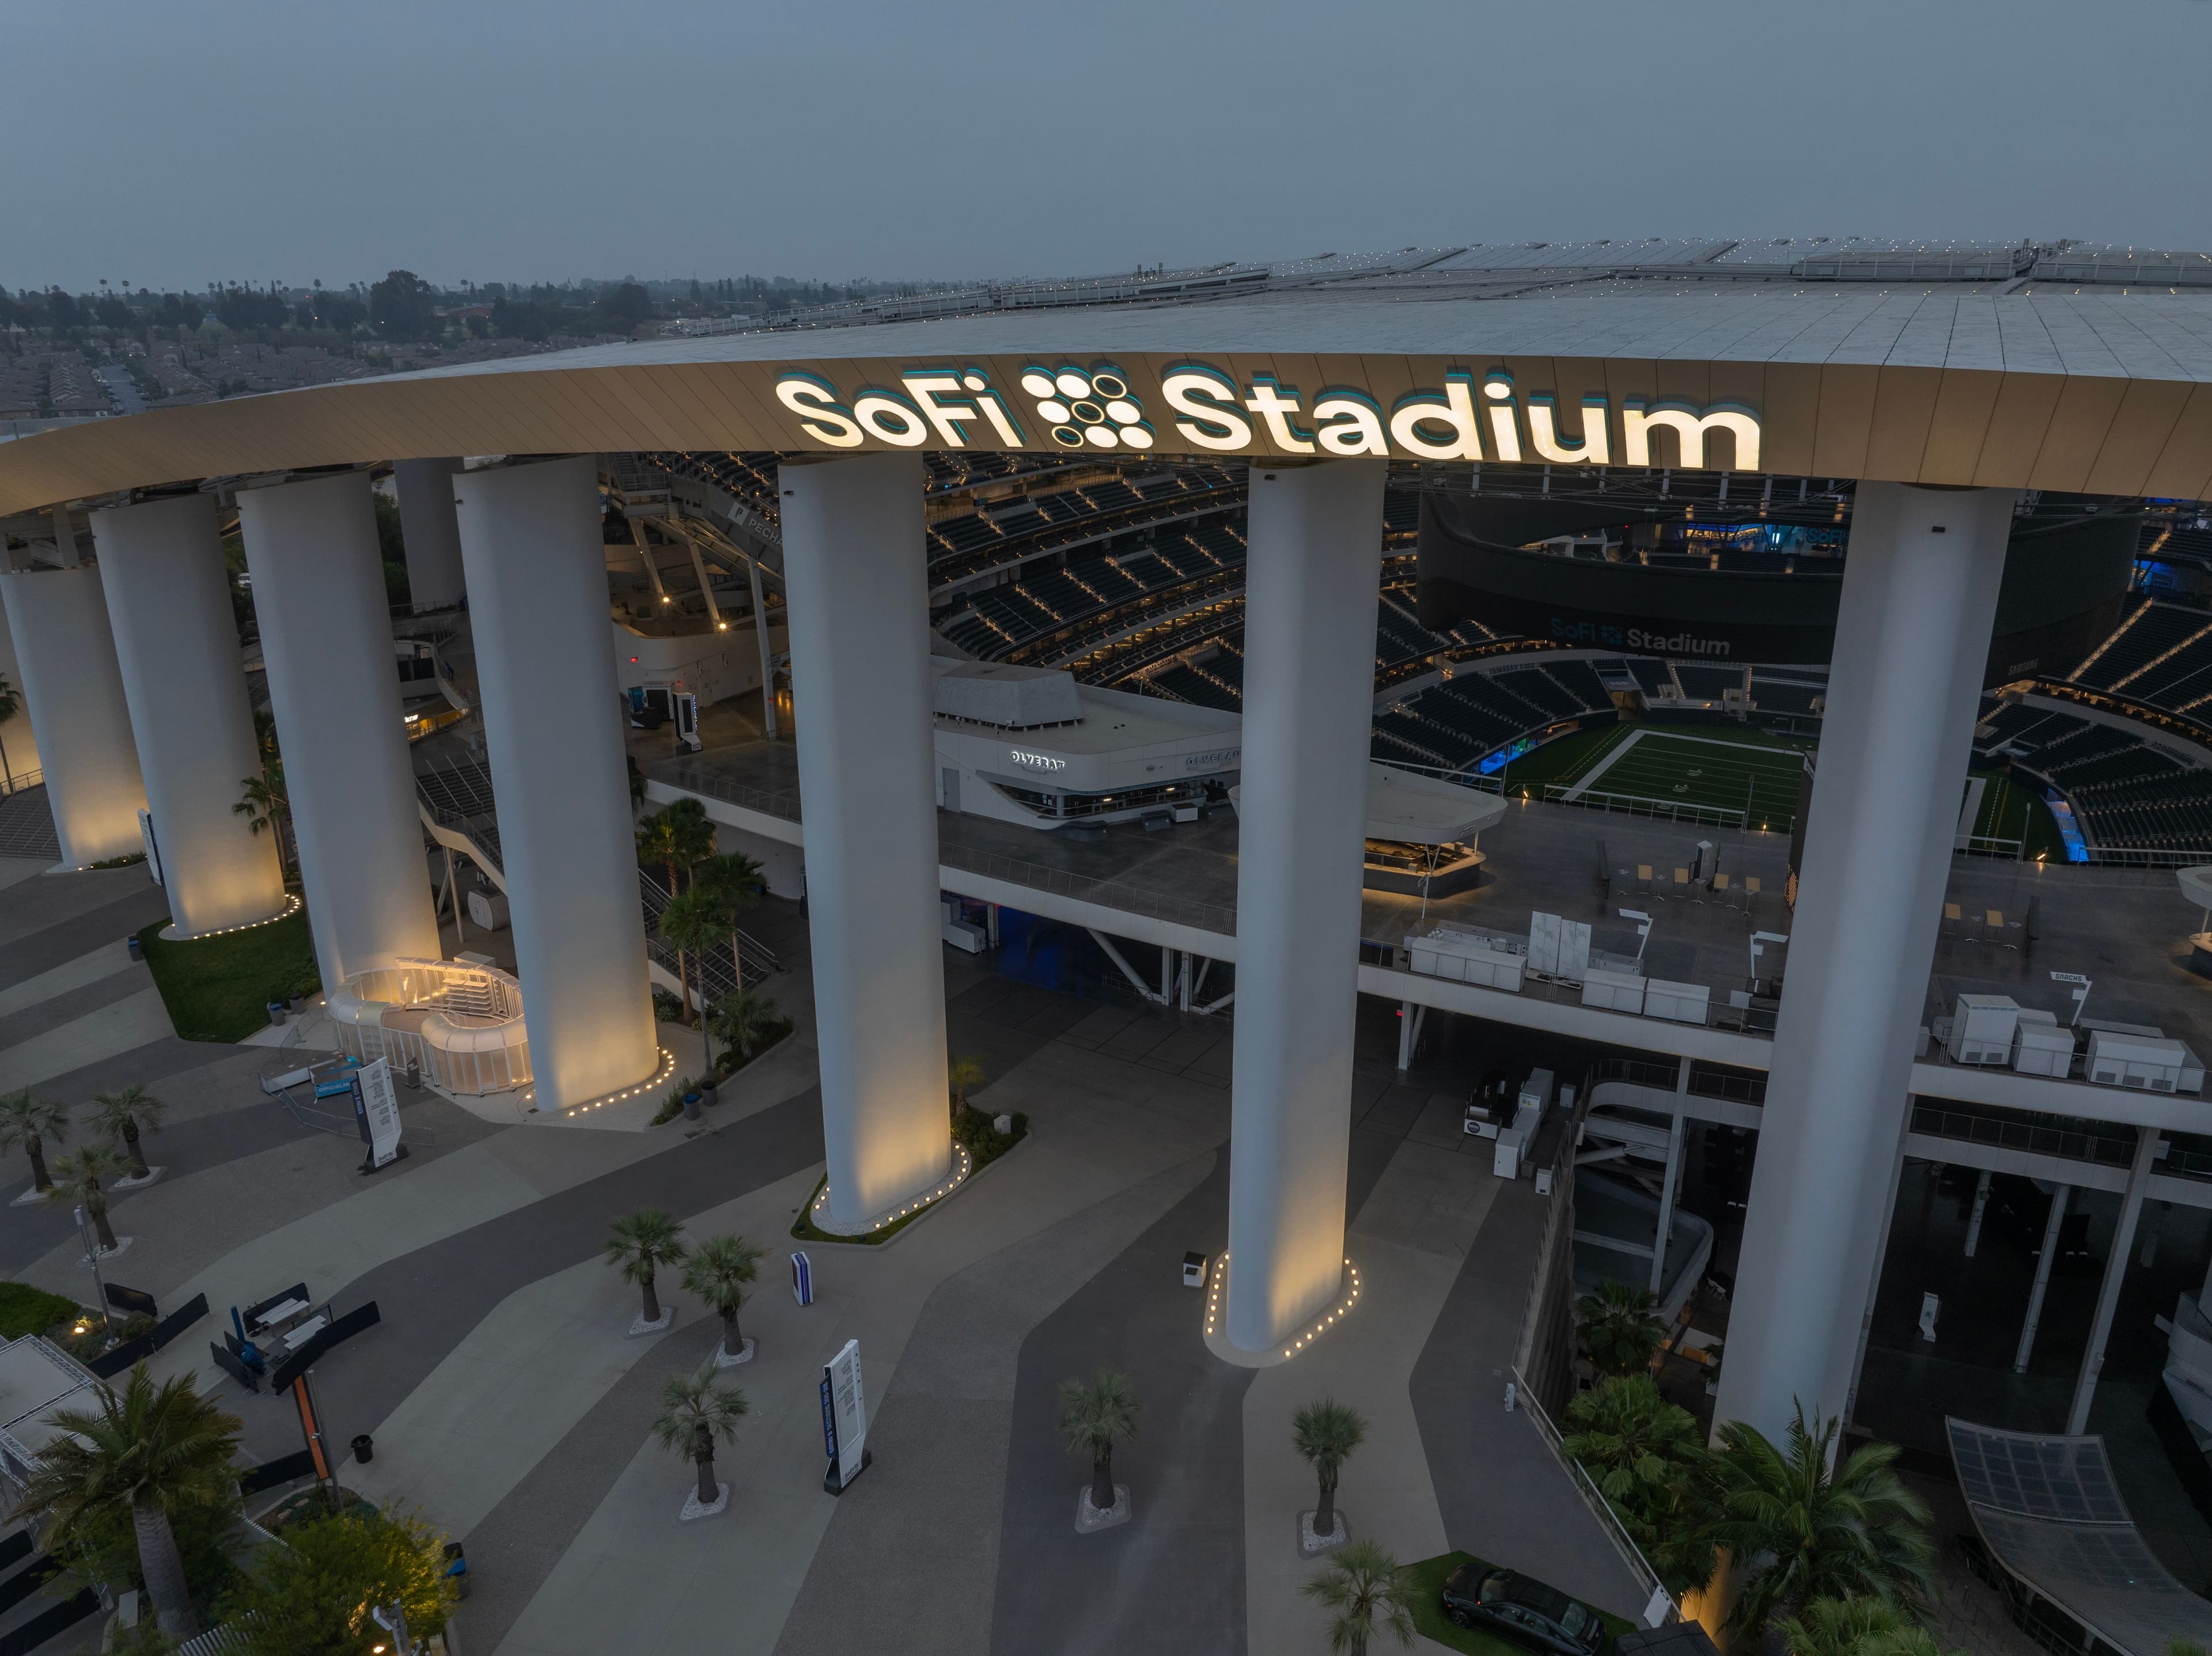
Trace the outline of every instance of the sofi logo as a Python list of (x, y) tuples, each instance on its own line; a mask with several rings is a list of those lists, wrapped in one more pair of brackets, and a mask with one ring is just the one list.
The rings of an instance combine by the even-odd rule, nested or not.
[[(1722, 459), (1712, 437), (1729, 439), (1729, 469), (1758, 470), (1762, 426), (1755, 411), (1733, 402), (1701, 405), (1679, 399), (1625, 397), (1617, 416), (1607, 396), (1583, 395), (1571, 433), (1553, 392), (1519, 393), (1509, 371), (1446, 370), (1440, 385), (1398, 396), (1387, 409), (1365, 389), (1335, 385), (1309, 394), (1267, 373), (1242, 380), (1209, 362), (1177, 361), (1160, 374), (1158, 391), (1181, 449), (1213, 452), (1653, 466), (1655, 432), (1668, 433), (1674, 453), (1662, 463), (1686, 470), (1709, 469)], [(1159, 440), (1133, 376), (1112, 362), (1024, 366), (1018, 387), (1045, 440), (1036, 444), (984, 367), (917, 369), (902, 374), (897, 387), (865, 386), (848, 402), (830, 382), (812, 373), (788, 371), (778, 378), (776, 393), (809, 438), (829, 447), (1043, 447), (1149, 450)]]

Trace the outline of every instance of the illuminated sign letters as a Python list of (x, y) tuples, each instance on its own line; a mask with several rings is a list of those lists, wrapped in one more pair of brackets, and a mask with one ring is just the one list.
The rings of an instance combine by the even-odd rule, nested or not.
[(1030, 768), (1055, 772), (1066, 769), (1067, 762), (1066, 759), (1017, 749), (1009, 749), (1009, 755), (1012, 762)]
[[(1520, 390), (1508, 369), (1443, 368), (1436, 384), (1396, 395), (1388, 405), (1358, 385), (1297, 386), (1266, 371), (1240, 377), (1212, 363), (1178, 360), (1160, 370), (1156, 395), (1120, 363), (1096, 360), (1086, 363), (1027, 361), (1016, 367), (936, 365), (902, 370), (895, 384), (857, 385), (848, 396), (818, 373), (793, 368), (779, 375), (775, 391), (809, 443), (830, 448), (1149, 451), (1165, 442), (1174, 452), (1288, 457), (1332, 456), (1706, 469), (1758, 470), (1762, 427), (1758, 413), (1743, 404), (1626, 397), (1617, 411), (1607, 394)], [(1155, 425), (1147, 398), (1159, 404), (1164, 429)], [(1656, 447), (1654, 433), (1668, 434), (1668, 449)]]

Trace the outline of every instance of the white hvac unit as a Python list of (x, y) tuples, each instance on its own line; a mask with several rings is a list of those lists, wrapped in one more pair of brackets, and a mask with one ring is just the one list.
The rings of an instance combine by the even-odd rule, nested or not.
[(1644, 984), (1644, 1014), (1649, 1016), (1702, 1026), (1707, 1022), (1711, 991), (1707, 986), (1650, 979)]
[(1583, 980), (1583, 1005), (1640, 1015), (1645, 1008), (1646, 980), (1640, 976), (1617, 971), (1592, 968), (1588, 970)]
[(510, 923), (510, 908), (508, 897), (499, 890), (470, 889), (465, 895), (465, 901), (471, 920), (482, 931), (493, 931), (507, 928)]
[(1517, 1179), (1523, 1162), (1539, 1129), (1553, 1091), (1554, 1076), (1547, 1070), (1533, 1071), (1519, 1089), (1513, 1123), (1497, 1132), (1493, 1153), (1493, 1173), (1499, 1178)]
[(1561, 978), (1570, 982), (1581, 981), (1589, 959), (1591, 927), (1587, 923), (1567, 920), (1558, 915), (1540, 912), (1532, 913), (1528, 950), (1529, 969), (1540, 974)]
[(1956, 998), (1948, 1046), (1949, 1055), (1955, 1063), (1976, 1065), (2005, 1065), (2010, 1064), (2021, 1011), (2016, 1003), (2008, 997), (1962, 993)]
[(1425, 937), (1407, 936), (1405, 941), (1413, 972), (1510, 992), (1520, 992), (1528, 960), (1526, 949), (1517, 939), (1441, 925)]
[[(2193, 1064), (2193, 1056), (2179, 1040), (2098, 1028), (2091, 1032), (2087, 1044), (2087, 1077), (2094, 1083), (2166, 1093), (2180, 1090), (2185, 1071)], [(2202, 1084), (2202, 1068), (2197, 1070), (2198, 1085)]]
[(2075, 1048), (2074, 1031), (2057, 1025), (2053, 1014), (2024, 1009), (2019, 1014), (2012, 1057), (2012, 1068), (2018, 1073), (2063, 1078), (2069, 1075)]

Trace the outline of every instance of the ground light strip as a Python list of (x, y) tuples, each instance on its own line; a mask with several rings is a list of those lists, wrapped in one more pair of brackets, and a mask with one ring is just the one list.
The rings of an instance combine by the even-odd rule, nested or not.
[(289, 918), (302, 907), (302, 900), (297, 894), (288, 895), (285, 907), (276, 913), (260, 919), (235, 925), (194, 934), (190, 937), (171, 939), (175, 942), (187, 942), (233, 934), (275, 924)]
[[(1347, 1257), (1343, 1261), (1350, 1284), (1344, 1298), (1282, 1350), (1282, 1356), (1289, 1359), (1347, 1313), (1360, 1295), (1360, 1277), (1357, 1265)], [(1205, 1333), (1210, 1337), (1216, 1333), (1221, 1300), (1227, 1277), (1230, 1253), (1225, 1249), (1218, 1259), (1212, 1276), (1206, 1314)]]
[[(634, 1098), (666, 1082), (675, 1068), (675, 1059), (669, 1048), (656, 1047), (661, 1061), (654, 1073), (635, 1086), (584, 1104), (568, 1107), (559, 1113), (565, 1117), (572, 1117)], [(534, 1105), (535, 1084), (523, 1091), (523, 1101)]]
[[(941, 1185), (870, 1222), (869, 1231), (879, 1230), (944, 1198), (963, 1184), (973, 1171), (973, 1158), (966, 1145), (956, 1145), (959, 1166)], [(809, 1222), (832, 1235), (848, 1234), (831, 1231), (820, 1218), (830, 1200), (830, 1187), (826, 1180), (809, 1210)]]

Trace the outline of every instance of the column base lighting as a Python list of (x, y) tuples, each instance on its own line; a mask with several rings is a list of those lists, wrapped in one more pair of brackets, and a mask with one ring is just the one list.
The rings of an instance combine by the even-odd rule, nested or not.
[(1214, 1356), (1237, 1367), (1257, 1368), (1278, 1366), (1304, 1354), (1324, 1334), (1338, 1327), (1360, 1298), (1362, 1282), (1358, 1267), (1346, 1256), (1340, 1295), (1334, 1304), (1298, 1329), (1261, 1351), (1248, 1351), (1231, 1343), (1223, 1329), (1231, 1256), (1225, 1249), (1215, 1259), (1209, 1273), (1203, 1325), (1204, 1343)]
[(918, 1214), (951, 1195), (965, 1183), (974, 1168), (973, 1156), (966, 1145), (955, 1144), (956, 1165), (947, 1177), (937, 1185), (897, 1207), (872, 1219), (862, 1229), (850, 1232), (838, 1230), (826, 1222), (830, 1190), (826, 1180), (808, 1210), (808, 1222), (816, 1228), (833, 1236), (860, 1239)]
[[(561, 1109), (556, 1113), (564, 1119), (577, 1117), (636, 1098), (667, 1083), (674, 1072), (676, 1062), (673, 1053), (666, 1047), (657, 1047), (659, 1061), (654, 1071), (645, 1079), (629, 1088)], [(521, 1093), (522, 1101), (536, 1110), (534, 1082)]]
[(275, 924), (289, 918), (299, 912), (302, 906), (302, 899), (296, 894), (289, 894), (283, 907), (276, 913), (262, 919), (231, 926), (191, 933), (180, 933), (173, 924), (165, 928), (157, 935), (160, 940), (167, 942), (196, 941), (243, 932)]

